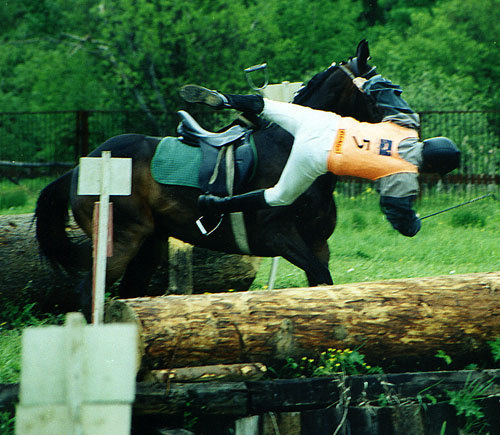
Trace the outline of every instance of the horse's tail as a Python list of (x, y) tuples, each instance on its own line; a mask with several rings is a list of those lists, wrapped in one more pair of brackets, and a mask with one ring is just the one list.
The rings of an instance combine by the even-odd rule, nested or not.
[(50, 262), (53, 267), (57, 268), (61, 267), (67, 271), (73, 271), (83, 269), (88, 267), (90, 250), (88, 246), (71, 240), (66, 231), (66, 229), (69, 219), (69, 214), (68, 209), (72, 177), (72, 170), (54, 181), (43, 189), (40, 194), (37, 201), (35, 213), (36, 227), (36, 235), (41, 252)]

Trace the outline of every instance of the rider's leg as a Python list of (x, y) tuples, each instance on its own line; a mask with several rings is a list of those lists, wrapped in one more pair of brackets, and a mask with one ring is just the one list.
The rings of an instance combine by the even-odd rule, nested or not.
[(202, 214), (221, 214), (235, 212), (241, 212), (252, 211), (267, 208), (269, 207), (264, 197), (264, 190), (262, 189), (230, 197), (219, 197), (212, 195), (201, 195), (198, 199), (198, 206)]
[(206, 104), (218, 108), (226, 107), (259, 114), (265, 118), (276, 123), (293, 135), (295, 139), (290, 155), (278, 182), (273, 188), (251, 192), (247, 194), (224, 198), (220, 198), (210, 195), (203, 195), (199, 197), (198, 204), (202, 212), (214, 212), (219, 213), (254, 210), (272, 206), (290, 205), (303, 193), (309, 188), (316, 178), (327, 172), (327, 157), (336, 133), (339, 116), (333, 113), (315, 110), (307, 107), (265, 99), (258, 95), (226, 95), (195, 85), (186, 85), (181, 90), (181, 95), (186, 101)]
[(198, 200), (198, 205), (202, 213), (227, 213), (241, 211), (253, 211), (275, 206), (284, 206), (292, 204), (300, 195), (306, 191), (319, 176), (327, 172), (326, 161), (328, 150), (324, 150), (324, 158), (320, 159), (314, 155), (314, 149), (309, 146), (303, 146), (299, 136), (295, 142), (288, 160), (277, 184), (273, 187), (265, 190), (263, 189), (235, 196), (222, 198), (211, 195), (201, 195)]
[[(230, 108), (245, 112), (260, 115), (266, 119), (276, 123), (295, 136), (300, 129), (306, 126), (312, 130), (322, 127), (323, 120), (325, 112), (320, 112), (303, 106), (271, 100), (265, 99), (259, 95), (249, 95), (225, 94), (196, 85), (185, 85), (180, 90), (180, 96), (186, 101), (192, 103), (201, 103), (219, 109), (226, 108)], [(326, 116), (331, 117), (331, 112)]]
[(260, 115), (264, 118), (277, 124), (289, 132), (295, 137), (300, 134), (307, 140), (307, 137), (317, 137), (322, 135), (323, 131), (328, 130), (332, 122), (336, 126), (338, 117), (335, 113), (317, 110), (304, 106), (272, 100), (264, 99), (264, 108)]
[(297, 134), (289, 157), (278, 182), (274, 187), (231, 197), (221, 198), (210, 195), (203, 195), (199, 197), (198, 204), (202, 213), (221, 213), (256, 210), (274, 206), (284, 206), (292, 204), (300, 195), (306, 191), (317, 178), (327, 172), (327, 157), (331, 147), (329, 138), (334, 137), (336, 126), (335, 117), (326, 129), (328, 133), (323, 137), (322, 132), (313, 137), (307, 131)]
[(282, 102), (266, 99), (259, 95), (249, 95), (225, 94), (196, 85), (185, 85), (180, 90), (180, 96), (186, 101), (192, 103), (201, 103), (218, 109), (227, 108), (232, 108), (240, 111), (259, 115), (268, 120), (276, 123), (289, 132), (295, 137), (301, 129), (309, 129), (312, 135), (317, 136), (317, 131), (325, 129), (325, 125), (331, 124), (333, 117), (339, 117), (331, 112), (326, 112), (312, 109), (304, 106)]
[(248, 112), (258, 114), (262, 111), (264, 106), (263, 97), (259, 95), (247, 95), (223, 94), (217, 91), (208, 89), (204, 87), (196, 85), (185, 85), (179, 91), (181, 98), (190, 103), (201, 103), (218, 109), (227, 108), (232, 108), (244, 112)]

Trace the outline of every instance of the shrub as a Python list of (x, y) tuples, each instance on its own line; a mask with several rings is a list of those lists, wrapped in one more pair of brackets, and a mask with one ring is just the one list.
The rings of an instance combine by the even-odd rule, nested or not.
[(452, 226), (457, 227), (484, 227), (486, 224), (486, 220), (485, 216), (480, 213), (468, 210), (462, 210), (464, 211), (455, 212), (452, 217), (451, 222)]
[(0, 209), (9, 209), (7, 208), (22, 206), (26, 204), (28, 199), (28, 196), (25, 189), (21, 188), (16, 188), (16, 189), (3, 193), (0, 197)]

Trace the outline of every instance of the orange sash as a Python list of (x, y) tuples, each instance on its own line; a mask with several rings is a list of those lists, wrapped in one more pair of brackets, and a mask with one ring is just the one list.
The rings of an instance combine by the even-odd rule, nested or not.
[(403, 127), (391, 122), (372, 123), (360, 122), (352, 118), (341, 117), (339, 123), (336, 138), (328, 156), (328, 170), (337, 175), (346, 175), (374, 180), (392, 174), (406, 172), (418, 173), (418, 167), (402, 159), (398, 153), (398, 144), (406, 138), (419, 138), (416, 130)]

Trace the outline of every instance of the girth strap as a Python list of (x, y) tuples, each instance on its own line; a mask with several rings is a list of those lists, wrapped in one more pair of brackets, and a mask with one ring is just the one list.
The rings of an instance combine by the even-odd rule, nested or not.
[[(235, 241), (241, 252), (245, 254), (250, 254), (250, 249), (248, 244), (248, 240), (246, 230), (243, 213), (241, 212), (234, 212), (229, 215)], [(233, 196), (235, 172), (234, 157), (234, 144), (227, 145), (219, 154), (226, 153), (226, 177), (227, 189), (230, 196)]]

